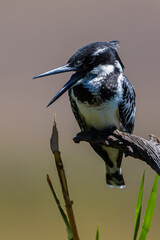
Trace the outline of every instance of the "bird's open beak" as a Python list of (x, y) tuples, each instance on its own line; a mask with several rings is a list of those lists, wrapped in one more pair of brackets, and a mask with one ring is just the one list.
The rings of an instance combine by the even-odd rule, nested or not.
[[(47, 107), (51, 105), (54, 102), (64, 93), (69, 89), (81, 78), (81, 74), (77, 73), (76, 73), (72, 75), (71, 78), (61, 89), (50, 102), (47, 106)], [(67, 64), (65, 65), (52, 70), (46, 72), (34, 77), (33, 79), (39, 78), (51, 75), (62, 73), (65, 72), (74, 71), (78, 70), (74, 67), (70, 67), (69, 64)]]

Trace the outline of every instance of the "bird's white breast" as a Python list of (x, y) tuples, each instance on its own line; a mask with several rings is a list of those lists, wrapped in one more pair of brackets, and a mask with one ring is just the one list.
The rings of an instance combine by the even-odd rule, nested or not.
[(81, 117), (85, 122), (85, 123), (89, 130), (92, 126), (93, 127), (98, 130), (102, 130), (109, 127), (114, 125), (115, 126), (118, 128), (120, 127), (119, 118), (118, 104), (115, 97), (113, 100), (109, 101), (107, 101), (101, 105), (97, 106), (93, 106), (88, 104), (87, 102), (83, 103), (79, 101), (74, 97), (74, 99), (76, 103), (79, 110), (79, 113)]

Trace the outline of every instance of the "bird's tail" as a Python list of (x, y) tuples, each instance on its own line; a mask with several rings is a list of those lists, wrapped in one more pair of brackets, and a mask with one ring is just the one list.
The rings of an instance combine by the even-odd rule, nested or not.
[(105, 161), (106, 167), (106, 181), (108, 186), (111, 187), (123, 188), (125, 187), (125, 183), (123, 177), (121, 168), (121, 164), (123, 155), (123, 152), (117, 149), (109, 148), (111, 147), (106, 147), (99, 145), (95, 145), (91, 144), (92, 147), (101, 158)]
[(123, 187), (125, 187), (125, 183), (123, 177), (121, 168), (117, 168), (113, 173), (113, 168), (110, 168), (106, 163), (106, 182), (109, 187), (125, 188)]

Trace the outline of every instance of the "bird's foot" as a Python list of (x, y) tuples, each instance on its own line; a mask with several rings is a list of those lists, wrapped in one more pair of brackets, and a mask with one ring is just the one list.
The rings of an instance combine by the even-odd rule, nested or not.
[(92, 128), (88, 131), (84, 131), (80, 132), (76, 135), (77, 136), (73, 138), (73, 140), (75, 143), (79, 143), (81, 141), (86, 141), (94, 144), (98, 144), (104, 142), (104, 139), (101, 134), (101, 131), (99, 131), (93, 128)]
[(111, 135), (116, 128), (115, 126), (111, 126), (111, 127), (106, 129), (102, 131), (101, 130), (97, 130), (94, 128), (92, 128), (88, 131), (83, 131), (78, 133), (74, 139), (73, 137), (73, 141), (76, 143), (79, 143), (81, 141), (86, 141), (93, 144), (103, 144), (104, 142), (107, 143), (106, 140), (107, 136)]

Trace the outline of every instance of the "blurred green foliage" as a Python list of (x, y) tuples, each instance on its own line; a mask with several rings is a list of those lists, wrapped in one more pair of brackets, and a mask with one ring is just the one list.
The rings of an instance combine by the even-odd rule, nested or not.
[[(142, 226), (139, 237), (139, 240), (144, 240), (146, 239), (152, 222), (154, 209), (155, 207), (157, 191), (158, 187), (158, 182), (159, 176), (160, 175), (156, 174), (152, 189), (150, 195), (146, 209)], [(142, 201), (144, 185), (144, 181), (145, 171), (144, 173), (142, 179), (138, 196), (136, 208), (135, 221), (134, 234), (134, 238), (132, 239), (136, 240), (140, 224), (141, 211), (142, 207)]]

